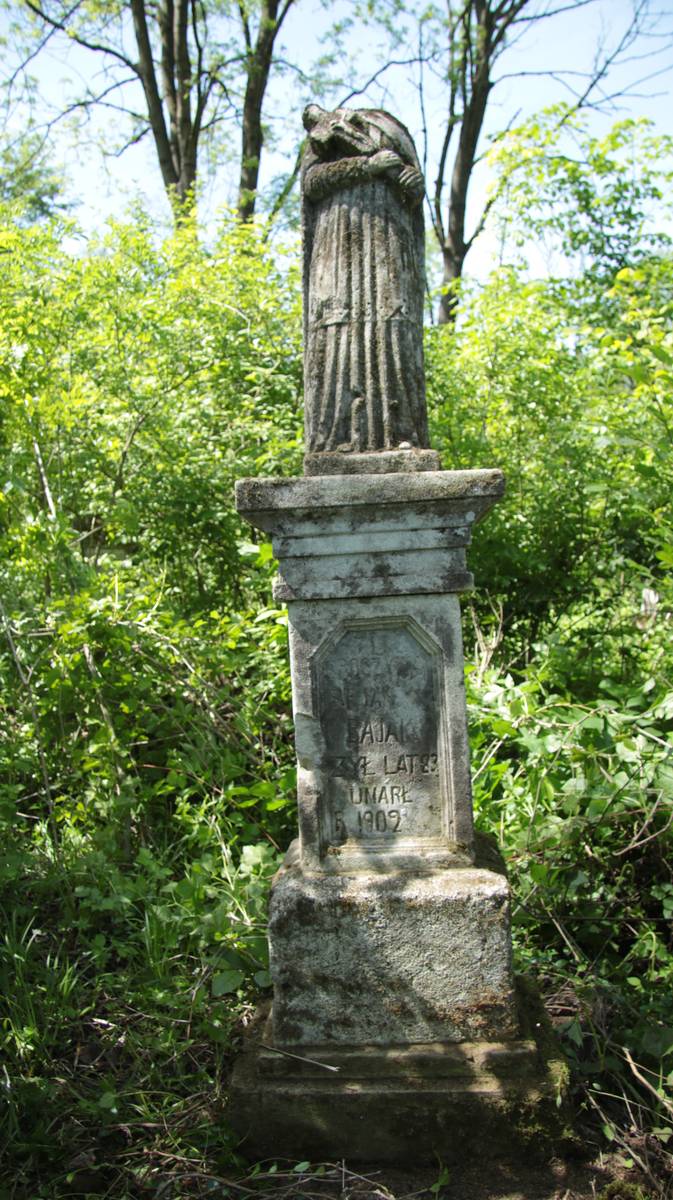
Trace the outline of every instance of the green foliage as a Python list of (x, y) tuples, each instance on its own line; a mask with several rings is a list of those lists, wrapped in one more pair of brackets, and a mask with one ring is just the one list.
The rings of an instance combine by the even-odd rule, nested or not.
[[(673, 264), (666, 239), (652, 237), (649, 208), (670, 175), (670, 146), (633, 127), (620, 127), (601, 143), (584, 140), (582, 161), (572, 164), (545, 123), (502, 150), (520, 218), (563, 250), (565, 274), (533, 281), (517, 266), (503, 266), (480, 288), (464, 286), (462, 317), (452, 338), (441, 329), (428, 330), (427, 354), (434, 440), (452, 468), (501, 466), (507, 478), (508, 494), (477, 533), (469, 556), (479, 587), (466, 632), (473, 664), (469, 679), (476, 809), (480, 825), (500, 840), (513, 877), (515, 947), (519, 964), (543, 981), (563, 1033), (581, 1103), (626, 1166), (641, 1168), (656, 1190), (658, 1168), (669, 1171), (673, 1120), (673, 941), (673, 827), (673, 655), (672, 364), (671, 319)], [(627, 173), (620, 157), (643, 133), (646, 155)]]
[[(669, 651), (662, 682), (649, 679), (639, 688), (603, 681), (600, 698), (583, 704), (568, 690), (560, 694), (546, 646), (537, 646), (534, 667), (518, 682), (510, 674), (491, 670), (469, 676), (476, 813), (479, 824), (498, 838), (509, 867), (515, 898), (513, 918), (515, 950), (520, 969), (530, 970), (549, 994), (585, 1109), (600, 1116), (604, 1136), (625, 1152), (624, 1163), (652, 1172), (652, 1157), (671, 1167), (666, 1147), (673, 1134), (673, 946), (671, 939), (673, 911), (672, 827), (673, 769), (673, 659)], [(651, 1156), (642, 1154), (643, 1134), (651, 1138)]]
[(522, 282), (514, 270), (503, 270), (472, 300), (458, 336), (448, 339), (441, 328), (430, 330), (427, 347), (434, 438), (447, 466), (458, 468), (500, 466), (506, 474), (509, 500), (495, 510), (480, 536), (470, 559), (478, 582), (506, 601), (508, 620), (538, 623), (555, 594), (559, 601), (567, 588), (576, 586), (572, 567), (592, 543), (593, 530), (587, 527), (586, 491), (602, 464), (594, 462), (591, 436), (582, 418), (590, 385), (568, 328), (568, 315), (544, 284)]
[(616, 123), (603, 138), (590, 135), (586, 112), (556, 105), (497, 139), (489, 157), (496, 172), (497, 215), (502, 235), (511, 237), (519, 248), (530, 247), (533, 238), (537, 251), (553, 258), (564, 257), (563, 275), (571, 263), (582, 291), (594, 291), (609, 282), (616, 271), (642, 259), (669, 239), (656, 227), (669, 209), (673, 142), (670, 137), (654, 134), (651, 121), (628, 119)]
[[(107, 1164), (124, 1143), (121, 1126), (171, 1120), (171, 1151), (180, 1153), (185, 1121), (190, 1155), (210, 1144), (220, 1090), (216, 1076), (247, 995), (269, 983), (264, 917), (269, 878), (293, 826), (294, 784), (285, 614), (268, 606), (272, 549), (253, 545), (232, 511), (236, 475), (294, 468), (299, 448), (296, 285), (292, 269), (280, 271), (257, 230), (225, 221), (211, 249), (203, 249), (187, 226), (162, 246), (144, 222), (114, 227), (102, 242), (72, 252), (75, 226), (3, 227), (0, 338), (1, 447), (0, 823), (5, 851), (0, 867), (0, 897), (7, 933), (0, 964), (5, 1005), (1, 1029), (8, 1103), (1, 1136), (4, 1153), (11, 1146), (17, 1180), (48, 1181), (57, 1196), (78, 1175), (83, 1144), (92, 1162)], [(54, 1133), (53, 1105), (70, 1116)], [(194, 1121), (194, 1095), (209, 1095)], [(95, 1165), (98, 1188), (112, 1168)], [(215, 1141), (230, 1153), (225, 1129)]]
[(52, 216), (68, 207), (62, 196), (63, 181), (60, 175), (50, 164), (43, 139), (36, 133), (27, 132), (17, 136), (0, 138), (0, 203), (10, 205), (16, 218), (23, 223), (29, 223)]
[[(186, 223), (164, 243), (141, 215), (88, 245), (71, 223), (0, 227), (0, 808), (1, 1027), (5, 1096), (0, 1142), (16, 1196), (199, 1194), (226, 1175), (235, 1154), (222, 1113), (227, 1062), (252, 1004), (269, 983), (264, 921), (269, 880), (294, 830), (295, 781), (285, 615), (269, 603), (273, 548), (252, 542), (233, 510), (233, 484), (238, 475), (296, 473), (300, 468), (299, 302), (295, 258), (273, 255), (260, 230), (225, 219), (206, 248)], [(654, 1172), (672, 1135), (673, 695), (672, 337), (673, 263), (663, 243), (645, 253), (634, 224), (633, 261), (620, 268), (598, 244), (586, 273), (539, 282), (505, 266), (480, 288), (466, 289), (459, 328), (427, 330), (427, 364), (433, 438), (448, 467), (503, 466), (509, 492), (476, 535), (469, 557), (480, 589), (465, 613), (475, 801), (479, 825), (499, 838), (512, 871), (517, 962), (543, 982), (572, 1060), (579, 1102), (626, 1161)]]
[[(561, 959), (569, 949), (583, 974), (611, 962), (604, 983), (639, 974), (642, 992), (671, 972), (668, 922), (673, 912), (673, 876), (666, 862), (673, 770), (670, 760), (669, 732), (673, 713), (673, 691), (667, 690), (653, 703), (650, 690), (609, 695), (589, 705), (551, 691), (543, 677), (516, 683), (511, 675), (487, 671), (472, 694), (476, 760), (486, 765), (476, 772), (475, 803), (479, 818), (497, 833), (516, 878), (519, 948), (525, 959), (553, 964), (550, 945)], [(666, 1012), (670, 996), (650, 990), (654, 1011)]]
[[(203, 251), (189, 225), (159, 249), (144, 224), (116, 226), (102, 243), (78, 258), (62, 250), (56, 229), (4, 230), (2, 246), (9, 269), (3, 274), (0, 302), (7, 316), (1, 337), (0, 395), (6, 407), (5, 436), (18, 483), (7, 498), (10, 537), (27, 537), (20, 506), (32, 507), (31, 537), (43, 548), (52, 539), (61, 585), (76, 585), (83, 576), (72, 552), (73, 534), (78, 535), (81, 566), (141, 561), (165, 576), (165, 587), (190, 607), (217, 606), (219, 595), (237, 578), (237, 541), (242, 536), (230, 502), (234, 477), (247, 472), (288, 469), (297, 461), (299, 424), (297, 355), (298, 305), (293, 273), (281, 273), (255, 230), (242, 229), (228, 221), (210, 253)], [(22, 560), (35, 588), (43, 586), (34, 553)], [(10, 553), (16, 562), (21, 549), (14, 544)], [(221, 549), (217, 557), (209, 552), (215, 541)]]
[[(513, 269), (501, 269), (471, 301), (458, 334), (449, 340), (440, 328), (429, 331), (427, 350), (435, 442), (443, 451), (445, 464), (456, 468), (502, 466), (507, 479), (508, 497), (490, 516), (470, 556), (477, 581), (502, 608), (511, 650), (527, 651), (545, 622), (559, 622), (570, 605), (597, 613), (595, 626), (610, 627), (626, 576), (636, 609), (640, 606), (636, 588), (656, 584), (666, 557), (673, 514), (671, 507), (671, 462), (673, 418), (670, 382), (671, 340), (670, 321), (673, 262), (662, 256), (637, 269), (620, 270), (606, 296), (612, 314), (609, 325), (583, 319), (554, 282), (527, 282)], [(589, 670), (595, 642), (588, 642), (580, 670)]]

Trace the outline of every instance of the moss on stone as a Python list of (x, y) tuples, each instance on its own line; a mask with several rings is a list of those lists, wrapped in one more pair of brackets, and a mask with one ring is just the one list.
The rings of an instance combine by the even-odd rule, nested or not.
[(648, 1194), (643, 1191), (641, 1187), (632, 1183), (621, 1180), (614, 1180), (598, 1194), (597, 1200), (650, 1200)]

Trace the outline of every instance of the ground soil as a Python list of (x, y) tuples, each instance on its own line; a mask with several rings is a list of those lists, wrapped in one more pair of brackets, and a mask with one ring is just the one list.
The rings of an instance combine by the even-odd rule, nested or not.
[(595, 1200), (611, 1183), (610, 1200), (634, 1200), (635, 1189), (640, 1187), (643, 1198), (651, 1195), (646, 1183), (621, 1166), (617, 1156), (602, 1155), (593, 1161), (566, 1161), (556, 1158), (545, 1164), (500, 1165), (493, 1163), (450, 1169), (448, 1180), (437, 1188), (440, 1166), (418, 1170), (384, 1169), (366, 1166), (349, 1169), (347, 1165), (316, 1187), (317, 1181), (298, 1182), (297, 1196), (323, 1196), (333, 1200), (459, 1200)]

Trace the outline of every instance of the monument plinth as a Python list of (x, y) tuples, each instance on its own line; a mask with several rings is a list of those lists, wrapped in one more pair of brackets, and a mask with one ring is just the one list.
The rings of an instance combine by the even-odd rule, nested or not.
[(249, 522), (269, 534), (280, 566), (273, 595), (288, 604), (295, 732), (298, 766), (300, 855), (303, 869), (318, 872), (438, 867), (472, 863), (474, 855), (459, 593), (473, 585), (465, 557), (473, 526), (502, 494), (505, 485), (499, 471), (432, 472), (281, 480), (242, 480), (237, 486), (237, 507)]
[(273, 999), (269, 1015), (262, 1014), (232, 1079), (232, 1118), (248, 1153), (403, 1160), (411, 1154), (456, 1157), (475, 1136), (483, 1153), (483, 1116), (513, 1145), (517, 1113), (536, 1111), (552, 1101), (553, 1083), (534, 1036), (523, 1030), (512, 974), (508, 886), (502, 861), (473, 831), (459, 594), (474, 583), (465, 559), (473, 527), (503, 494), (505, 481), (498, 470), (443, 471), (427, 440), (422, 343), (422, 181), (410, 136), (392, 116), (372, 111), (326, 113), (311, 105), (304, 118), (310, 136), (303, 169), (305, 293), (306, 473), (301, 479), (243, 479), (235, 489), (238, 512), (271, 537), (279, 568), (273, 595), (288, 606), (300, 832), (271, 888), (269, 936)]

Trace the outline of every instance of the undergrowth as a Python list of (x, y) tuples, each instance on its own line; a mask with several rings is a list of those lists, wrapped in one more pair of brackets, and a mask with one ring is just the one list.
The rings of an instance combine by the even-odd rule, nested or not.
[[(253, 1007), (270, 988), (264, 918), (270, 880), (295, 830), (295, 777), (285, 613), (270, 605), (272, 548), (250, 540), (232, 509), (237, 475), (297, 473), (301, 448), (298, 298), (294, 271), (281, 271), (255, 229), (226, 228), (208, 252), (184, 229), (158, 250), (145, 227), (121, 226), (77, 259), (64, 249), (63, 230), (8, 225), (0, 298), (0, 457), (0, 1006), (0, 1196), (7, 1200), (236, 1196), (268, 1190), (300, 1196), (354, 1183), (343, 1164), (243, 1167), (225, 1117), (228, 1070)], [(571, 1063), (576, 1115), (589, 1154), (610, 1150), (648, 1196), (670, 1195), (673, 1116), (673, 603), (671, 262), (664, 256), (616, 278), (606, 302), (610, 332), (592, 307), (577, 318), (578, 293), (569, 287), (533, 285), (507, 270), (482, 287), (458, 333), (428, 331), (430, 413), (446, 466), (505, 466), (510, 494), (476, 534), (471, 555), (479, 592), (464, 614), (475, 805), (479, 825), (497, 836), (511, 870), (516, 966), (539, 981)]]

